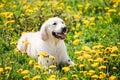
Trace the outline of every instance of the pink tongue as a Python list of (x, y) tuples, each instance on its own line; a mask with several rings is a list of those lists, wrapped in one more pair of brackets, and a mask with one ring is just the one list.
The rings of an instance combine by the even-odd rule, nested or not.
[(66, 37), (66, 35), (61, 33), (58, 33), (60, 34), (56, 34), (63, 39), (67, 38)]

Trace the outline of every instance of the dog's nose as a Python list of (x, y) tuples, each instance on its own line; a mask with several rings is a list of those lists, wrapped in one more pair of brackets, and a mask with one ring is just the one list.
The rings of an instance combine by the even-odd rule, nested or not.
[(65, 28), (64, 26), (62, 29), (62, 32), (66, 32), (67, 30), (66, 26)]

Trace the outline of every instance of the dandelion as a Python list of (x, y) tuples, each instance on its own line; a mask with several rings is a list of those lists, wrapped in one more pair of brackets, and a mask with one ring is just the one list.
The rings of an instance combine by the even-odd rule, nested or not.
[(17, 70), (18, 73), (23, 71), (23, 69), (21, 68)]
[(99, 63), (94, 63), (90, 65), (93, 67), (98, 67)]
[(109, 9), (108, 12), (116, 12), (116, 9)]
[(83, 8), (83, 5), (79, 4), (78, 6), (79, 8)]
[(18, 43), (16, 42), (10, 42), (10, 45), (16, 45)]
[(37, 80), (41, 78), (41, 76), (37, 75), (33, 77), (32, 80)]
[(23, 74), (27, 74), (31, 71), (27, 70), (24, 70), (20, 73)]
[(85, 6), (85, 10), (87, 10), (89, 8), (90, 4), (91, 3), (87, 3)]
[(89, 72), (87, 74), (91, 76), (92, 75), (96, 72), (93, 70), (89, 70)]
[(116, 70), (117, 70), (117, 67), (114, 67), (111, 69)]
[[(77, 33), (74, 35), (74, 37), (75, 39), (79, 37), (82, 33), (81, 31)], [(77, 24), (77, 26), (78, 26), (78, 25)]]
[(106, 77), (106, 74), (104, 72), (100, 72), (99, 78), (102, 79)]
[(44, 57), (48, 57), (47, 53), (45, 52), (40, 52), (36, 55)]
[(79, 56), (77, 59), (81, 61), (85, 58), (83, 56)]
[(98, 57), (96, 60), (93, 61), (97, 62), (103, 62), (103, 58)]
[(80, 64), (79, 67), (81, 68), (85, 66), (84, 64)]
[(0, 74), (4, 71), (3, 68), (0, 68)]
[(73, 78), (77, 78), (79, 76), (77, 74), (73, 74), (72, 76)]
[(11, 67), (7, 66), (9, 67), (5, 67), (5, 70), (11, 70), (13, 68)]
[(57, 67), (54, 65), (49, 66), (50, 69), (55, 69)]
[(61, 69), (65, 72), (67, 72), (71, 69), (68, 67), (64, 67)]
[(59, 80), (68, 80), (68, 78), (64, 77)]
[(50, 73), (46, 71), (47, 72), (42, 73), (45, 75), (48, 75)]
[(89, 25), (89, 21), (87, 20), (82, 20), (82, 21), (87, 27)]
[(100, 69), (106, 69), (106, 66), (103, 65), (98, 68)]
[(120, 12), (118, 12), (119, 17), (120, 16)]
[(109, 78), (109, 80), (115, 80), (116, 78), (116, 76), (111, 75)]
[(43, 3), (39, 1), (35, 4), (38, 6), (41, 6), (42, 4)]
[(111, 47), (112, 51), (111, 50), (112, 54), (114, 52), (118, 52), (118, 48), (115, 46), (113, 46)]
[(91, 17), (90, 20), (92, 23), (95, 19), (95, 17)]
[(92, 57), (92, 56), (88, 54), (84, 54), (83, 56), (87, 59), (91, 59)]
[(117, 57), (119, 55), (115, 54), (111, 54), (110, 56), (113, 57)]
[(76, 19), (80, 19), (80, 16), (76, 14), (71, 15)]
[(28, 64), (31, 65), (32, 65), (34, 61), (32, 60), (30, 60)]
[(55, 57), (50, 55), (49, 58), (53, 60), (55, 59)]
[(56, 75), (51, 75), (49, 79), (47, 80), (56, 80)]
[(23, 79), (29, 79), (29, 77), (30, 76), (27, 75), (23, 76)]
[(79, 39), (75, 39), (73, 42), (73, 45), (77, 45), (81, 42), (80, 41)]
[(96, 79), (100, 78), (99, 77), (98, 75), (94, 75), (92, 76), (91, 77), (91, 78)]
[(87, 46), (83, 46), (82, 49), (86, 51), (91, 51), (91, 48)]
[(42, 68), (39, 64), (35, 64), (34, 67), (34, 69), (41, 69)]

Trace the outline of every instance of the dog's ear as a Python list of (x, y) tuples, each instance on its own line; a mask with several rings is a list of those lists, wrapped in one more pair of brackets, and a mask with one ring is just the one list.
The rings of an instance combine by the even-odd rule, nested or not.
[(47, 28), (46, 24), (44, 23), (42, 26), (40, 31), (42, 40), (44, 40), (44, 41), (48, 39)]

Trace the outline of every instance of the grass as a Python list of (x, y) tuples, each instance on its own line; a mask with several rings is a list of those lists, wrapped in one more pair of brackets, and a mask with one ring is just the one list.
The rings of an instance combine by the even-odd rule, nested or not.
[[(45, 80), (99, 80), (119, 80), (120, 78), (120, 23), (120, 1), (118, 0), (95, 0), (97, 1), (91, 0), (64, 0), (52, 1), (26, 0), (17, 1), (15, 0), (0, 0), (0, 80), (38, 80), (36, 79)], [(68, 51), (68, 53), (73, 61), (76, 63), (75, 67), (66, 66), (61, 69), (56, 70), (52, 72), (45, 70), (40, 66), (38, 65), (36, 60), (29, 57), (24, 53), (19, 52), (16, 48), (17, 42), (17, 41), (23, 32), (33, 31), (38, 31), (45, 20), (46, 21), (48, 18), (58, 16), (64, 20), (68, 27), (68, 32), (67, 37), (65, 41)]]

